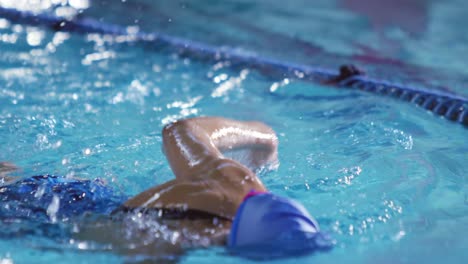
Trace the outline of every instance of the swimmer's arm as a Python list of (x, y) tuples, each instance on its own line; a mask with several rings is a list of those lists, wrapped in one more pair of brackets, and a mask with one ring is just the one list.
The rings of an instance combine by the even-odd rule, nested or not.
[(222, 153), (226, 151), (240, 149), (247, 149), (251, 151), (250, 162), (257, 166), (263, 166), (267, 164), (277, 163), (277, 152), (278, 140), (273, 130), (268, 126), (260, 122), (246, 122), (217, 117), (200, 117), (189, 119), (181, 120), (167, 126), (163, 130), (163, 138), (164, 150), (173, 171), (177, 178), (184, 178), (211, 168), (210, 162), (225, 158)]
[[(179, 241), (172, 241), (168, 239), (158, 239), (157, 236), (163, 237), (164, 232), (171, 232), (164, 229), (160, 230), (151, 225), (143, 226), (138, 224), (137, 220), (133, 220), (129, 217), (128, 219), (124, 218), (120, 219), (104, 218), (99, 218), (94, 221), (82, 221), (78, 222), (71, 235), (72, 239), (74, 245), (89, 244), (103, 250), (109, 248), (121, 255), (125, 256), (130, 260), (135, 260), (144, 256), (152, 260), (151, 263), (179, 263), (180, 256), (184, 254), (184, 249)], [(152, 234), (147, 234), (152, 231)]]
[(221, 152), (226, 154), (233, 151), (242, 150), (241, 154), (236, 157), (239, 162), (253, 170), (266, 166), (275, 167), (278, 165), (278, 139), (273, 129), (264, 123), (256, 121), (239, 121), (225, 118), (215, 117), (199, 117), (192, 120), (202, 127), (210, 137), (213, 143)]

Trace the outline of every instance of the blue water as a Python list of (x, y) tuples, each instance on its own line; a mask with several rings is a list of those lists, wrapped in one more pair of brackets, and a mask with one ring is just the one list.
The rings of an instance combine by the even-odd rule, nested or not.
[[(56, 174), (92, 179), (98, 176), (130, 196), (173, 177), (161, 149), (161, 130), (164, 125), (180, 118), (204, 115), (218, 115), (246, 120), (261, 120), (274, 128), (279, 136), (280, 167), (275, 171), (259, 173), (270, 191), (300, 200), (336, 240), (337, 246), (330, 252), (276, 261), (280, 263), (441, 263), (461, 263), (467, 258), (468, 204), (468, 149), (466, 128), (443, 119), (410, 104), (359, 92), (341, 90), (296, 80), (273, 80), (249, 69), (231, 69), (224, 64), (205, 64), (123, 39), (105, 36), (56, 33), (40, 28), (14, 25), (0, 18), (0, 161), (10, 161), (23, 169), (17, 175)], [(466, 31), (452, 25), (466, 23), (464, 1), (429, 1), (407, 6), (408, 17), (418, 17), (417, 23), (401, 17), (396, 24), (368, 16), (355, 1), (293, 1), (289, 4), (269, 1), (227, 1), (221, 4), (210, 1), (198, 5), (179, 2), (126, 1), (110, 6), (103, 1), (94, 1), (82, 14), (125, 25), (136, 25), (145, 30), (158, 30), (219, 45), (227, 45), (277, 58), (334, 67), (343, 62), (356, 61), (378, 77), (466, 94), (467, 62), (459, 57), (468, 48)], [(117, 252), (113, 245), (33, 234), (0, 236), (0, 260), (17, 263), (52, 262), (86, 263), (91, 262), (120, 262), (138, 260), (133, 256)], [(180, 263), (232, 263), (249, 262), (228, 254), (222, 247), (189, 251), (179, 259)], [(20, 8), (60, 13), (60, 8), (29, 4)], [(23, 223), (1, 223), (7, 231), (21, 230)], [(356, 48), (365, 44), (378, 51), (369, 52), (367, 48)], [(69, 222), (55, 224), (66, 229)], [(2, 5), (15, 4), (10, 1), (0, 1)], [(381, 58), (392, 58), (391, 64)]]

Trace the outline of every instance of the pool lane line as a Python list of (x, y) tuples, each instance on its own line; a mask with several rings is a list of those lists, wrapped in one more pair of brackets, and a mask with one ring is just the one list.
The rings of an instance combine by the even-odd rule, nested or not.
[[(104, 23), (90, 18), (83, 18), (71, 20), (48, 14), (36, 14), (26, 11), (0, 7), (0, 16), (15, 23), (37, 26), (44, 26), (56, 31), (74, 32), (83, 34), (92, 33), (117, 36), (128, 36), (137, 41), (152, 44), (158, 47), (167, 47), (184, 56), (200, 60), (217, 62), (225, 60), (229, 61), (232, 67), (244, 67), (254, 69), (270, 77), (285, 78), (291, 78), (317, 82), (326, 82), (340, 76), (338, 71), (274, 60), (225, 47), (218, 47), (156, 32), (148, 33), (139, 31), (135, 33), (125, 27), (113, 24)], [(439, 91), (430, 90), (426, 88), (406, 86), (382, 80), (373, 79), (363, 75), (358, 75), (340, 81), (335, 86), (343, 88), (360, 90), (380, 95), (384, 95), (410, 102), (430, 111), (435, 114), (468, 127), (468, 99), (461, 96)]]

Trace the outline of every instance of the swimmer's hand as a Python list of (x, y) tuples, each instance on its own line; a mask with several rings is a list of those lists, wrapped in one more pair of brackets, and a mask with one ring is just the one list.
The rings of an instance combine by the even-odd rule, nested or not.
[(7, 162), (0, 162), (0, 185), (2, 185), (12, 180), (12, 178), (7, 176), (10, 173), (15, 171), (19, 169), (18, 167), (11, 163)]
[(11, 163), (7, 162), (0, 162), (0, 175), (3, 175), (18, 170), (18, 167)]
[(331, 79), (324, 82), (326, 84), (337, 84), (340, 82), (352, 77), (357, 76), (365, 75), (367, 73), (361, 69), (354, 65), (349, 64), (351, 65), (342, 65), (339, 70), (339, 74), (335, 77)]

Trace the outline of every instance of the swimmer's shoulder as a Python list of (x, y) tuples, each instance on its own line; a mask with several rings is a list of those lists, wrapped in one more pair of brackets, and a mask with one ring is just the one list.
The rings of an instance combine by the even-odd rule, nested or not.
[(212, 164), (211, 168), (206, 170), (201, 174), (191, 178), (193, 180), (173, 180), (146, 190), (125, 202), (123, 206), (130, 209), (141, 208), (191, 209), (203, 211), (229, 219), (233, 218), (243, 198), (250, 190), (254, 189), (262, 191), (266, 189), (252, 172), (237, 162), (229, 159), (221, 159)]
[(233, 215), (232, 210), (233, 205), (230, 205), (229, 201), (217, 187), (213, 185), (210, 180), (204, 181), (195, 181), (191, 182), (176, 180), (172, 180), (161, 185), (148, 189), (126, 201), (122, 206), (128, 209), (158, 209), (197, 210), (209, 213), (230, 219)]

